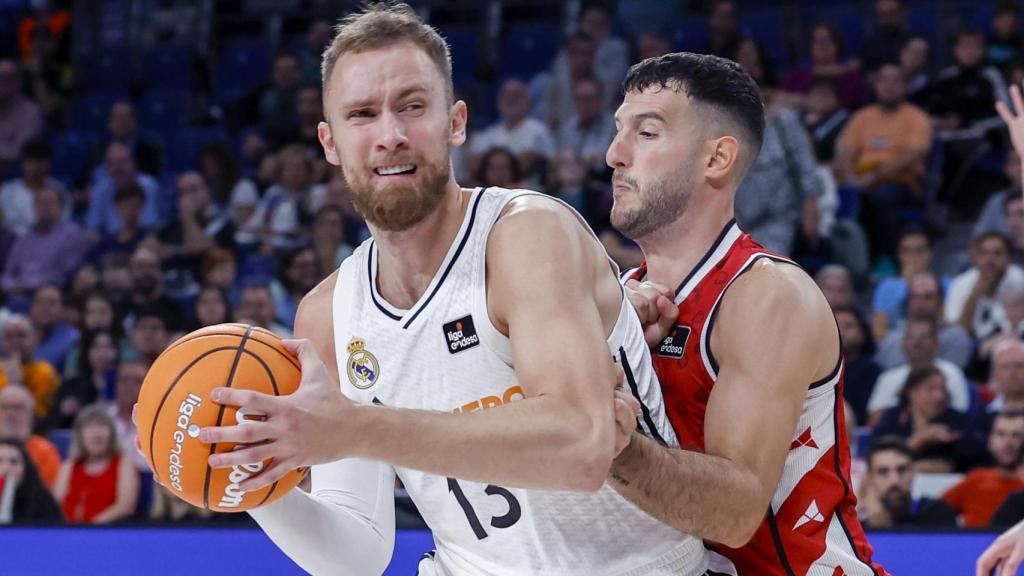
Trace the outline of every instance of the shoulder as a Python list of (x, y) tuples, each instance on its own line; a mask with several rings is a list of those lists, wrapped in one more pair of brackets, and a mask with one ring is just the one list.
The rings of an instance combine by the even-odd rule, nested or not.
[(909, 119), (915, 122), (920, 122), (927, 123), (930, 127), (930, 119), (927, 113), (923, 109), (912, 103), (906, 101), (900, 109), (900, 114)]
[(736, 278), (733, 285), (723, 297), (723, 308), (728, 301), (730, 307), (742, 302), (745, 307), (768, 308), (778, 306), (782, 309), (802, 315), (807, 312), (812, 316), (820, 315), (828, 309), (827, 304), (820, 290), (807, 273), (796, 265), (786, 262), (781, 262), (765, 256), (756, 261), (749, 270)]
[[(298, 305), (295, 322), (295, 332), (297, 337), (309, 338), (304, 332), (323, 323), (324, 314), (330, 314), (334, 290), (339, 272), (335, 270), (304, 296)], [(300, 323), (303, 328), (300, 330)]]
[(531, 191), (524, 191), (524, 193), (509, 200), (502, 209), (492, 229), (492, 239), (496, 236), (503, 236), (523, 237), (525, 241), (534, 236), (544, 237), (570, 235), (581, 228), (579, 219), (568, 206), (548, 195)]

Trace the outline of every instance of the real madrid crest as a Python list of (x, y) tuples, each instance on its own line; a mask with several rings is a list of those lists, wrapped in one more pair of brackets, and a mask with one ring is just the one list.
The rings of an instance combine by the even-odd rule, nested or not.
[(379, 363), (375, 356), (365, 348), (364, 342), (359, 337), (353, 337), (347, 347), (349, 354), (346, 364), (348, 377), (352, 385), (359, 389), (368, 389), (375, 384), (379, 376)]

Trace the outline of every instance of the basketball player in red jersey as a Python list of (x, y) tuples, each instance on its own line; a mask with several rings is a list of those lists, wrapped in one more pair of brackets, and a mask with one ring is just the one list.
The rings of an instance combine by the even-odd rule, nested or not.
[(607, 153), (607, 162), (615, 170), (612, 224), (642, 247), (646, 262), (629, 276), (643, 290), (672, 285), (676, 289), (651, 297), (650, 312), (673, 309), (666, 298), (673, 299), (679, 315), (666, 336), (652, 351), (667, 409), (684, 450), (669, 449), (636, 434), (612, 466), (612, 482), (624, 496), (664, 522), (716, 544), (743, 575), (885, 575), (885, 570), (874, 562), (855, 510), (856, 500), (850, 480), (850, 452), (842, 408), (843, 368), (838, 330), (828, 304), (811, 278), (790, 260), (768, 252), (738, 227), (733, 217), (735, 192), (760, 151), (764, 129), (764, 111), (759, 87), (737, 64), (717, 57), (680, 53), (646, 60), (632, 67), (625, 80), (625, 100), (616, 113), (617, 134)]

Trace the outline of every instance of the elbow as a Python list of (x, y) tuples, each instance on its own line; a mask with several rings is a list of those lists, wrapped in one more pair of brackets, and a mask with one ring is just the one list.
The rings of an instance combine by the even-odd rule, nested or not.
[(584, 492), (595, 492), (601, 489), (608, 477), (614, 457), (614, 427), (609, 425), (606, 431), (602, 425), (594, 423), (586, 433), (582, 434), (572, 449), (574, 456), (568, 460), (574, 464), (566, 479), (569, 484), (568, 490)]
[(718, 542), (730, 548), (736, 549), (745, 546), (754, 536), (757, 530), (764, 518), (764, 515), (744, 514), (738, 517), (732, 529), (724, 533), (718, 538)]

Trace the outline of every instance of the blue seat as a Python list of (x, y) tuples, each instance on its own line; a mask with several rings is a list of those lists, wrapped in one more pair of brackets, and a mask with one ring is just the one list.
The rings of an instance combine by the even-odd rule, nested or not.
[(95, 133), (69, 131), (55, 134), (50, 139), (50, 143), (53, 149), (52, 171), (54, 176), (69, 186), (88, 169), (90, 160), (95, 157), (99, 144), (99, 138)]
[[(864, 19), (870, 17), (860, 5), (831, 5), (806, 6), (803, 11), (803, 19), (809, 26), (819, 23), (825, 23), (834, 26), (841, 32), (846, 42), (848, 56), (853, 57), (859, 52), (862, 40), (867, 32)], [(802, 39), (804, 43), (801, 47), (805, 52), (808, 48), (809, 30)]]
[(174, 137), (184, 126), (189, 110), (191, 96), (187, 91), (173, 89), (148, 91), (138, 103), (138, 118), (140, 127), (158, 133), (166, 141), (172, 141)]
[(457, 86), (466, 86), (472, 82), (477, 62), (476, 56), (478, 52), (479, 34), (476, 27), (464, 26), (442, 28), (438, 31), (445, 38), (449, 46), (452, 62), (453, 83)]
[(694, 52), (701, 48), (708, 40), (709, 36), (709, 31), (706, 18), (689, 16), (675, 20), (670, 26), (673, 49), (679, 51), (683, 51)]
[(62, 460), (65, 460), (68, 456), (69, 450), (73, 437), (73, 431), (70, 429), (56, 429), (47, 434), (47, 439), (55, 446), (59, 453)]
[(73, 131), (89, 132), (96, 134), (106, 134), (107, 126), (110, 109), (113, 103), (121, 99), (127, 99), (124, 95), (115, 93), (99, 92), (71, 100), (69, 107), (69, 126)]
[(516, 24), (509, 26), (501, 44), (501, 69), (503, 78), (518, 77), (527, 80), (549, 66), (558, 54), (561, 37), (560, 25), (556, 23), (539, 22), (535, 23)]
[(129, 94), (133, 85), (133, 54), (128, 48), (108, 48), (94, 55), (85, 61), (80, 69), (79, 82), (82, 89), (87, 92), (113, 92), (123, 94)]
[(241, 86), (248, 88), (263, 82), (269, 78), (271, 70), (271, 58), (269, 46), (262, 42), (247, 40), (240, 40), (228, 44), (218, 58), (217, 71), (217, 80), (218, 84)]
[(189, 170), (194, 170), (198, 168), (199, 157), (203, 149), (209, 144), (216, 141), (227, 141), (228, 137), (225, 131), (218, 127), (205, 127), (203, 128), (187, 128), (180, 130), (170, 142), (167, 151), (167, 169), (174, 173), (180, 173)]
[(191, 50), (186, 46), (174, 44), (167, 44), (155, 47), (146, 55), (142, 69), (144, 82), (150, 87), (192, 89), (193, 85), (193, 56)]

